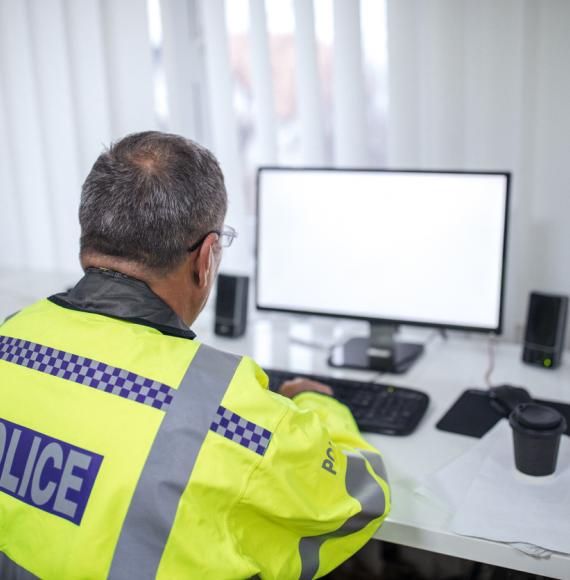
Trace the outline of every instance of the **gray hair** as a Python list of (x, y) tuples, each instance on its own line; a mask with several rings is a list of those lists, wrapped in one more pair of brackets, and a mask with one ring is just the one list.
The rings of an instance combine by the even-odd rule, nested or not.
[(152, 131), (129, 135), (114, 143), (98, 157), (83, 185), (79, 213), (81, 228), (81, 255), (95, 253), (121, 258), (138, 263), (153, 270), (165, 272), (171, 270), (181, 262), (189, 245), (211, 230), (221, 228), (227, 209), (227, 196), (222, 172), (216, 159), (211, 152), (192, 141), (176, 135)]

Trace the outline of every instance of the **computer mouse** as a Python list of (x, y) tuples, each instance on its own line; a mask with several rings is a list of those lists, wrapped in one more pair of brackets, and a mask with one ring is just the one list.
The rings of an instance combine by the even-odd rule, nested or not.
[(508, 416), (519, 404), (523, 403), (530, 402), (532, 399), (528, 391), (522, 387), (518, 387), (507, 384), (489, 387), (489, 399), (492, 407), (503, 416)]

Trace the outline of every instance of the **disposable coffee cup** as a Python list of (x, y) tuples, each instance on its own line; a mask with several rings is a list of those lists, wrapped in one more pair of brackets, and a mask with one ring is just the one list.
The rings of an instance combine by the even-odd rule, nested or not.
[(555, 473), (561, 436), (566, 431), (566, 420), (556, 409), (547, 406), (534, 403), (524, 403), (517, 406), (511, 413), (509, 417), (509, 423), (512, 429), (513, 435), (515, 462), (516, 468), (522, 473), (533, 476), (546, 476)]

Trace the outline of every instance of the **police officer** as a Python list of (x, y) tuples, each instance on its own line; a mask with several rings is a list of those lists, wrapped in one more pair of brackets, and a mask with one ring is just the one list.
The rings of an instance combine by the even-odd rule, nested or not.
[(348, 409), (327, 395), (329, 387), (301, 379), (284, 384), (281, 396), (268, 391), (266, 374), (249, 358), (231, 355), (200, 343), (190, 328), (209, 296), (224, 248), (230, 245), (237, 232), (223, 224), (227, 201), (222, 173), (211, 152), (179, 136), (154, 131), (126, 136), (100, 155), (83, 185), (80, 209), (82, 278), (72, 290), (35, 303), (0, 325), (0, 546), (2, 575), (15, 577), (144, 579), (149, 578), (314, 578), (326, 574), (363, 546), (375, 532), (390, 509), (389, 489), (380, 454), (363, 440)]

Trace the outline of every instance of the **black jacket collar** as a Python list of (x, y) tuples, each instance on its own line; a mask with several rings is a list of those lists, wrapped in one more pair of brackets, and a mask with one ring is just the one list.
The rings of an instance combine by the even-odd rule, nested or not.
[(111, 270), (96, 268), (88, 268), (83, 278), (69, 292), (53, 295), (48, 299), (52, 302), (63, 307), (102, 315), (152, 327), (167, 335), (191, 339), (196, 336), (171, 308), (142, 281)]

